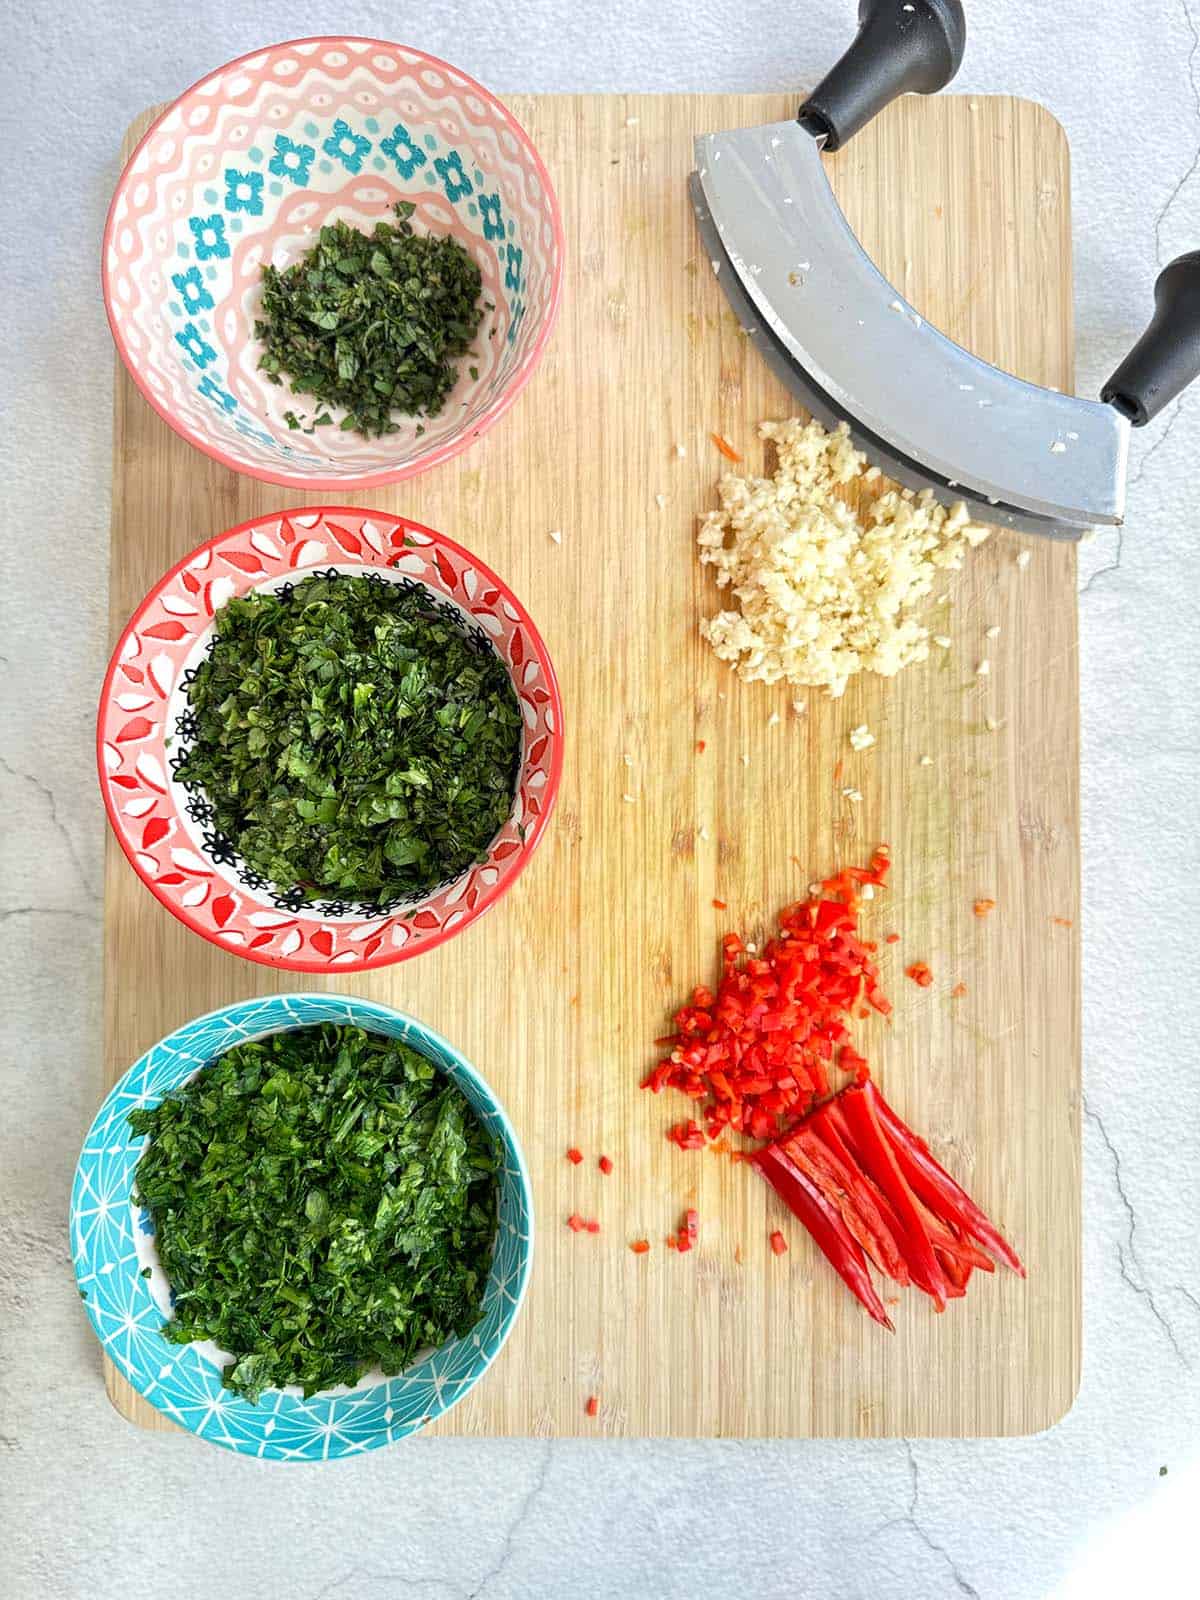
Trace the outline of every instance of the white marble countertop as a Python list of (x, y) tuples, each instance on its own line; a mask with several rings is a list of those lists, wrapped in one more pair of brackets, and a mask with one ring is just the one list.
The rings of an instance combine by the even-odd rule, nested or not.
[[(3, 591), (4, 742), (0, 754), (0, 962), (4, 983), (0, 1205), (0, 1590), (12, 1600), (100, 1600), (151, 1587), (178, 1600), (222, 1595), (300, 1600), (705, 1595), (733, 1586), (749, 1596), (1025, 1597), (1196, 1594), (1191, 1538), (1200, 1483), (1200, 1051), (1190, 907), (1200, 865), (1196, 464), (1200, 441), (1200, 386), (1135, 439), (1128, 527), (1084, 549), (1082, 588), (1085, 1020), (1085, 1355), (1081, 1395), (1067, 1419), (1042, 1436), (1013, 1441), (724, 1443), (420, 1442), (320, 1471), (281, 1470), (126, 1426), (103, 1400), (97, 1349), (77, 1304), (64, 1227), (71, 1169), (100, 1093), (100, 890), (103, 819), (93, 771), (92, 723), (105, 651), (112, 352), (96, 284), (98, 241), (126, 123), (224, 60), (267, 41), (336, 29), (409, 39), (460, 63), (502, 93), (529, 90), (787, 89), (815, 81), (850, 36), (852, 0), (666, 0), (566, 6), (552, 0), (320, 4), (278, 0), (105, 0), (11, 9), (0, 73), (4, 161), (0, 386), (9, 573)], [(957, 88), (1019, 92), (1048, 104), (1072, 142), (1080, 393), (1094, 393), (1145, 322), (1156, 264), (1200, 243), (1200, 0), (968, 1), (971, 41)]]

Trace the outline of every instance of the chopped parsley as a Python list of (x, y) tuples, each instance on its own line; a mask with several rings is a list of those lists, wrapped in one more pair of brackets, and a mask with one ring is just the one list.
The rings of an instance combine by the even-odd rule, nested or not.
[(486, 640), (466, 633), (459, 620), (422, 589), (362, 575), (316, 574), (279, 593), (258, 592), (228, 601), (216, 614), (214, 640), (188, 688), (195, 738), (175, 768), (179, 781), (201, 786), (213, 808), (215, 827), (247, 864), (280, 892), (306, 903), (326, 895), (360, 897), (380, 906), (427, 893), (482, 859), (511, 810), (520, 758), (521, 714), (508, 670)]
[(321, 1024), (237, 1045), (153, 1108), (128, 1113), (133, 1133), (150, 1137), (136, 1168), (134, 1198), (154, 1216), (157, 1251), (174, 1296), (173, 1316), (161, 1331), (174, 1344), (210, 1339), (233, 1358), (223, 1373), (223, 1385), (255, 1404), (265, 1389), (300, 1384), (306, 1396), (338, 1384), (353, 1385), (366, 1370), (399, 1373), (422, 1351), (466, 1334), (478, 1320), (495, 1240), (498, 1153), (461, 1093), (425, 1056), (406, 1044), (347, 1025)]

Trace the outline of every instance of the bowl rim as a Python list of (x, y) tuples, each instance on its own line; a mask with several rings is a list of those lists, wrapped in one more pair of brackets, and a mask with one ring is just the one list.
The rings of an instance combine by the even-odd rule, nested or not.
[[(148, 588), (120, 632), (112, 649), (99, 696), (96, 718), (96, 760), (98, 781), (109, 827), (139, 882), (183, 925), (223, 952), (276, 970), (327, 976), (356, 974), (392, 965), (432, 951), (476, 922), (516, 883), (533, 857), (555, 809), (565, 759), (565, 732), (562, 698), (551, 655), (540, 632), (522, 601), (490, 566), (453, 538), (410, 517), (361, 506), (322, 504), (261, 513), (223, 530), (188, 552)], [(112, 696), (124, 644), (151, 603), (199, 554), (260, 524), (291, 516), (326, 516), (330, 514), (374, 518), (416, 530), (464, 560), (498, 589), (502, 598), (514, 608), (544, 672), (556, 732), (541, 811), (528, 831), (511, 871), (481, 893), (477, 901), (452, 928), (443, 927), (417, 942), (378, 951), (366, 960), (331, 968), (328, 962), (271, 954), (266, 951), (231, 947), (187, 908), (175, 902), (143, 871), (115, 813), (115, 803), (104, 759), (104, 715)]]
[[(317, 493), (344, 493), (401, 482), (455, 458), (487, 433), (506, 414), (535, 372), (556, 324), (562, 301), (565, 260), (565, 234), (555, 186), (534, 142), (504, 102), (460, 67), (420, 48), (363, 34), (310, 35), (279, 41), (247, 51), (201, 76), (172, 99), (141, 137), (120, 171), (107, 212), (101, 240), (101, 289), (109, 329), (124, 368), (145, 401), (171, 429), (193, 447), (237, 473), (269, 484)], [(239, 461), (187, 426), (160, 400), (134, 367), (113, 311), (113, 288), (109, 267), (110, 245), (116, 225), (115, 212), (137, 159), (166, 118), (183, 102), (213, 80), (248, 61), (292, 46), (353, 44), (413, 54), (432, 67), (455, 74), (466, 87), (497, 109), (527, 150), (547, 198), (556, 249), (555, 266), (548, 309), (538, 336), (521, 366), (475, 426), (402, 465), (359, 474), (328, 477), (268, 470)]]
[[(393, 1438), (375, 1437), (361, 1448), (346, 1455), (362, 1455), (420, 1433), (455, 1407), (486, 1376), (507, 1343), (523, 1309), (531, 1280), (536, 1244), (536, 1218), (528, 1159), (506, 1106), (474, 1063), (439, 1031), (411, 1013), (369, 997), (335, 990), (330, 992), (290, 991), (253, 996), (230, 1002), (184, 1020), (141, 1053), (106, 1091), (84, 1134), (72, 1177), (67, 1219), (73, 1275), (78, 1283), (79, 1259), (73, 1243), (82, 1157), (110, 1103), (124, 1092), (127, 1081), (152, 1052), (167, 1046), (180, 1034), (205, 1022), (255, 1006), (270, 1007), (272, 1012), (288, 1001), (341, 1003), (347, 1007), (348, 1020), (369, 1030), (369, 1023), (355, 1020), (349, 1014), (373, 1013), (404, 1024), (423, 1041), (429, 1041), (454, 1062), (456, 1071), (476, 1084), (502, 1128), (515, 1158), (513, 1171), (524, 1201), (528, 1227), (520, 1259), (519, 1276), (496, 1343), (469, 1381), (447, 1402), (439, 1396), (427, 1419)], [(311, 1461), (317, 1458), (261, 1457), (224, 1440), (197, 1433), (203, 1442), (260, 1459)], [(83, 1297), (84, 1312), (106, 1355), (108, 1350), (96, 1320), (92, 1297)], [(169, 1414), (123, 1370), (118, 1368), (140, 1397), (164, 1417)], [(256, 1038), (315, 1024), (300, 1022), (289, 1027), (270, 1026)], [(168, 1419), (187, 1428), (173, 1415)], [(342, 1396), (324, 1396), (335, 1401)]]

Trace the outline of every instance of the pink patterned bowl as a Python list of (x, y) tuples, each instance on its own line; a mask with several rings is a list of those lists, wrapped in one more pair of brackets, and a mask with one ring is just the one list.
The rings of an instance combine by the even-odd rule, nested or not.
[[(100, 783), (109, 821), (134, 870), (159, 901), (188, 927), (224, 949), (276, 968), (324, 974), (371, 969), (432, 949), (479, 917), (504, 894), (525, 867), (545, 829), (558, 790), (563, 760), (562, 707), (554, 671), (544, 643), (524, 607), (494, 573), (455, 542), (418, 523), (359, 508), (332, 506), (264, 515), (223, 533), (185, 558), (158, 583), (138, 608), (114, 650), (101, 696), (97, 732)], [(278, 894), (243, 862), (212, 825), (212, 807), (198, 785), (183, 786), (174, 776), (190, 740), (188, 688), (193, 670), (212, 642), (214, 611), (230, 597), (261, 588), (276, 589), (314, 571), (363, 571), (400, 583), (420, 584), (459, 613), (463, 626), (489, 642), (508, 667), (524, 719), (521, 761), (512, 811), (481, 862), (424, 898), (383, 908), (330, 901), (305, 906), (298, 894)]]
[[(557, 202), (546, 168), (523, 130), (501, 103), (459, 69), (419, 51), (367, 38), (327, 37), (290, 41), (236, 60), (191, 87), (153, 124), (123, 171), (109, 212), (103, 242), (102, 279), (109, 321), (120, 355), (145, 398), (178, 434), (231, 468), (271, 482), (306, 490), (339, 492), (398, 481), (451, 458), (480, 436), (505, 412), (536, 368), (556, 318), (562, 281), (563, 237)], [(253, 337), (263, 263), (287, 267), (310, 247), (320, 226), (337, 219), (370, 228), (400, 200), (412, 201), (418, 230), (452, 234), (474, 255), (482, 272), (485, 310), (479, 334), (438, 417), (397, 419), (401, 431), (373, 440), (327, 426), (310, 435), (290, 429), (283, 415), (298, 404), (287, 383), (274, 385), (257, 372), (258, 347)]]

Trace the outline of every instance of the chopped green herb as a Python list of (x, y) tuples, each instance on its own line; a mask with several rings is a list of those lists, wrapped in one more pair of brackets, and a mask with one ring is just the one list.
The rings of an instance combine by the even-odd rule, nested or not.
[[(409, 220), (415, 206), (405, 201), (395, 205), (396, 223), (378, 222), (370, 236), (341, 221), (323, 227), (313, 248), (286, 270), (264, 265), (260, 316), (254, 334), (264, 347), (258, 367), (275, 384), (288, 378), (292, 394), (312, 395), (319, 405), (345, 408), (341, 429), (375, 436), (398, 430), (393, 414), (436, 416), (456, 379), (454, 360), (467, 352), (482, 319), (480, 270), (466, 249), (450, 236), (416, 235)], [(304, 427), (293, 411), (283, 416), (290, 429)], [(328, 420), (320, 415), (306, 431)]]
[(235, 597), (217, 611), (213, 643), (188, 689), (196, 737), (175, 771), (180, 781), (201, 786), (214, 809), (216, 830), (254, 871), (299, 902), (352, 895), (383, 905), (425, 893), (481, 860), (511, 810), (519, 761), (522, 718), (508, 670), (485, 639), (465, 633), (457, 616), (421, 588), (372, 577), (334, 574), (307, 577), (289, 591)]
[(233, 1358), (222, 1374), (225, 1386), (256, 1403), (264, 1389), (298, 1383), (306, 1394), (355, 1381), (370, 1368), (398, 1374), (423, 1350), (467, 1333), (479, 1318), (495, 1238), (498, 1153), (461, 1093), (415, 1048), (353, 1027), (324, 1023), (237, 1045), (153, 1108), (129, 1112), (130, 1127), (150, 1139), (136, 1167), (134, 1200), (153, 1214), (157, 1252), (174, 1294), (173, 1315), (162, 1334), (176, 1345), (209, 1339)]

